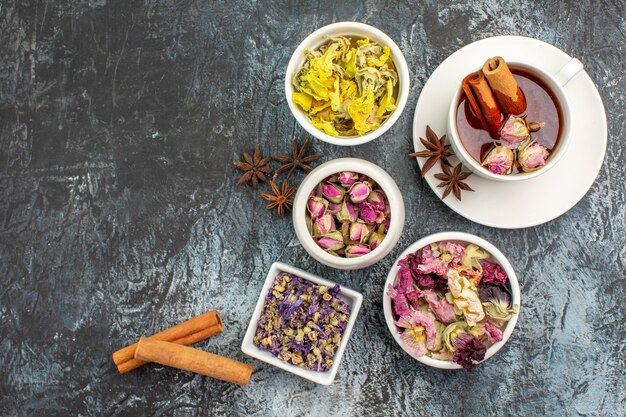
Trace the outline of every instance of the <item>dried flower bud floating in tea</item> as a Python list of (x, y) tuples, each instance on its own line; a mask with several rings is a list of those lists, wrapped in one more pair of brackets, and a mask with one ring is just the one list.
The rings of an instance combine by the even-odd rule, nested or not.
[(530, 131), (525, 119), (519, 117), (509, 116), (506, 121), (500, 132), (500, 137), (502, 140), (504, 145), (512, 149), (517, 149), (522, 142), (530, 137)]
[(515, 157), (513, 151), (507, 147), (498, 145), (496, 145), (487, 155), (481, 164), (491, 172), (498, 175), (505, 175), (510, 173), (512, 169)]
[(538, 143), (534, 142), (529, 145), (518, 151), (518, 161), (522, 170), (525, 172), (531, 172), (535, 171), (545, 165), (547, 159), (549, 155), (549, 153), (546, 148)]

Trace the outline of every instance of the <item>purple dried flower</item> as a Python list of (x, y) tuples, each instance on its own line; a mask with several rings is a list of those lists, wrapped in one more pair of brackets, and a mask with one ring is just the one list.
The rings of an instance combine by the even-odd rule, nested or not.
[(470, 369), (475, 367), (479, 362), (483, 360), (486, 352), (486, 346), (482, 343), (474, 336), (468, 333), (461, 333), (454, 339), (453, 344), (455, 348), (453, 359), (454, 362), (460, 365), (465, 369)]
[(273, 285), (266, 296), (263, 310), (257, 325), (254, 342), (261, 350), (268, 351), (280, 359), (300, 367), (320, 371), (326, 371), (332, 367), (334, 354), (341, 341), (350, 313), (350, 307), (337, 296), (341, 290), (338, 284), (331, 288), (315, 284), (291, 274), (281, 273), (274, 280)]
[(481, 264), (483, 272), (481, 282), (486, 284), (499, 285), (504, 284), (508, 281), (508, 277), (501, 265), (492, 262), (483, 261)]

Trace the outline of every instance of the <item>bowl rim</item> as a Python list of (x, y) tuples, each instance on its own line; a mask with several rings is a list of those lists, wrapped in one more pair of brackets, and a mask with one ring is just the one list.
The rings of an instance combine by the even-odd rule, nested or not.
[[(357, 269), (366, 267), (384, 258), (395, 246), (401, 235), (404, 226), (405, 216), (405, 210), (402, 194), (394, 180), (384, 169), (369, 161), (357, 158), (338, 158), (320, 165), (308, 174), (301, 183), (294, 199), (292, 214), (292, 222), (298, 239), (303, 247), (310, 255), (323, 264), (340, 269)], [(309, 196), (312, 190), (325, 178), (341, 171), (348, 171), (366, 175), (375, 180), (385, 194), (390, 207), (390, 213), (391, 219), (389, 229), (381, 244), (369, 253), (359, 257), (347, 258), (331, 255), (317, 245), (307, 228), (304, 213)]]
[(514, 314), (505, 327), (502, 340), (493, 344), (488, 348), (484, 358), (481, 363), (486, 361), (498, 352), (507, 342), (511, 336), (516, 326), (521, 308), (521, 292), (517, 276), (511, 264), (503, 253), (496, 247), (486, 240), (478, 236), (463, 232), (450, 231), (435, 233), (424, 237), (409, 245), (398, 257), (388, 273), (383, 290), (383, 309), (386, 323), (389, 330), (397, 344), (409, 355), (418, 361), (431, 367), (451, 370), (464, 368), (451, 361), (435, 359), (425, 355), (421, 356), (414, 356), (404, 345), (397, 330), (393, 319), (391, 299), (387, 294), (388, 285), (393, 284), (399, 271), (398, 262), (407, 255), (416, 251), (431, 243), (442, 241), (455, 241), (467, 243), (474, 243), (491, 254), (495, 261), (499, 263), (508, 275), (512, 294), (512, 304), (518, 304), (518, 311)]
[[(407, 103), (410, 90), (410, 74), (407, 62), (400, 48), (386, 33), (375, 27), (364, 23), (348, 21), (343, 21), (330, 24), (317, 29), (306, 37), (297, 47), (290, 58), (285, 74), (285, 96), (291, 112), (300, 125), (310, 134), (316, 138), (325, 142), (341, 146), (350, 146), (363, 144), (371, 141), (381, 136), (391, 128), (399, 118)], [(359, 32), (391, 49), (391, 55), (398, 74), (398, 94), (396, 102), (396, 108), (389, 117), (377, 129), (362, 136), (356, 136), (352, 137), (344, 136), (333, 137), (323, 132), (314, 126), (307, 115), (293, 103), (291, 97), (294, 90), (291, 80), (294, 73), (303, 64), (305, 51), (315, 44), (315, 49), (327, 41), (326, 37), (329, 32), (345, 31), (350, 36), (352, 32)]]
[[(498, 181), (511, 182), (527, 180), (538, 176), (546, 172), (557, 164), (566, 152), (572, 137), (571, 122), (571, 105), (563, 86), (558, 82), (554, 76), (538, 66), (523, 60), (507, 60), (507, 65), (513, 68), (521, 68), (532, 73), (538, 75), (556, 97), (561, 111), (561, 116), (564, 128), (561, 132), (556, 152), (551, 153), (549, 160), (542, 168), (532, 172), (523, 172), (510, 175), (498, 175), (490, 172), (469, 154), (461, 140), (457, 130), (456, 119), (457, 108), (462, 91), (462, 86), (458, 88), (453, 96), (449, 107), (447, 128), (451, 143), (458, 157), (472, 171), (485, 178)], [(472, 71), (477, 71), (481, 68), (476, 68)]]
[(274, 262), (270, 267), (242, 341), (241, 349), (244, 354), (316, 383), (323, 385), (330, 385), (334, 380), (360, 310), (363, 300), (362, 294), (340, 284), (339, 297), (351, 305), (351, 312), (340, 344), (333, 358), (333, 365), (328, 371), (320, 372), (300, 368), (286, 362), (259, 348), (254, 344), (253, 340), (257, 325), (265, 303), (265, 297), (276, 275), (281, 272), (291, 273), (319, 285), (333, 287), (336, 283), (287, 264), (280, 262)]

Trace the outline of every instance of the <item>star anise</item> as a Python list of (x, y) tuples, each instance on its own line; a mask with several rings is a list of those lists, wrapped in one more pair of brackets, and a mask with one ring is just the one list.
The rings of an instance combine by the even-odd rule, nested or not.
[(434, 177), (442, 182), (437, 185), (439, 187), (445, 187), (442, 197), (444, 199), (452, 192), (457, 199), (461, 201), (461, 190), (471, 191), (475, 191), (464, 182), (472, 173), (468, 171), (462, 171), (462, 163), (458, 164), (452, 169), (442, 161), (440, 165), (443, 171), (442, 173), (434, 174)]
[(252, 185), (255, 189), (258, 188), (259, 181), (267, 182), (267, 178), (266, 173), (268, 176), (271, 170), (267, 165), (271, 161), (271, 157), (263, 158), (259, 147), (257, 147), (252, 157), (248, 153), (244, 153), (244, 161), (239, 161), (233, 162), (234, 166), (244, 171), (242, 176), (237, 183), (237, 185), (242, 185), (250, 181)]
[(426, 131), (426, 136), (428, 140), (426, 140), (420, 137), (419, 139), (426, 150), (418, 152), (410, 153), (407, 155), (411, 157), (429, 158), (424, 164), (421, 170), (421, 176), (424, 177), (427, 172), (435, 165), (438, 160), (441, 160), (443, 165), (444, 164), (451, 166), (447, 158), (453, 154), (449, 151), (450, 145), (445, 143), (446, 141), (446, 135), (442, 136), (440, 140), (430, 127), (431, 126), (427, 126)]
[(307, 172), (311, 172), (313, 168), (309, 163), (316, 161), (322, 157), (322, 154), (317, 154), (307, 155), (309, 142), (308, 138), (299, 149), (298, 144), (295, 138), (292, 139), (291, 147), (292, 154), (291, 156), (283, 155), (273, 155), (272, 158), (282, 164), (275, 172), (273, 178), (276, 179), (278, 175), (284, 172), (288, 172), (286, 179), (290, 177), (297, 168), (299, 168)]
[(273, 194), (263, 193), (262, 197), (270, 202), (265, 208), (270, 209), (277, 208), (278, 216), (282, 217), (285, 209), (290, 211), (293, 204), (293, 200), (288, 199), (295, 191), (295, 187), (289, 187), (286, 179), (283, 181), (281, 190), (279, 189), (275, 182), (271, 179), (270, 184)]

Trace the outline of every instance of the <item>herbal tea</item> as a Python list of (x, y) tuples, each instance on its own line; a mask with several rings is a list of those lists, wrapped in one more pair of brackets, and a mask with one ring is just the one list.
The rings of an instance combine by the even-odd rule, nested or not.
[[(463, 145), (470, 155), (492, 173), (502, 175), (514, 174), (520, 172), (531, 172), (541, 168), (558, 143), (561, 129), (561, 112), (553, 93), (539, 78), (529, 72), (517, 69), (509, 70), (504, 61), (498, 57), (486, 62), (483, 72), (472, 73), (463, 80), (463, 94), (457, 107), (456, 118), (457, 131)], [(505, 76), (498, 73), (503, 66), (502, 72), (509, 72)]]

